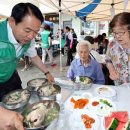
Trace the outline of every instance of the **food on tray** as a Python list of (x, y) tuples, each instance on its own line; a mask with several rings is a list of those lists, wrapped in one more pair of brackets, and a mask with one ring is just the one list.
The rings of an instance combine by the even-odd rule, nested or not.
[(110, 107), (112, 107), (112, 106), (107, 100), (101, 99), (100, 98), (100, 102)]
[(57, 118), (58, 112), (56, 108), (52, 108), (48, 110), (48, 115), (46, 117), (45, 123), (50, 122), (54, 119), (55, 119), (56, 116)]
[(74, 102), (74, 109), (78, 109), (76, 108), (83, 109), (89, 102), (89, 100), (87, 99), (83, 99), (83, 98), (76, 100), (72, 97), (70, 100), (73, 104)]
[(45, 81), (42, 79), (35, 79), (30, 82), (31, 84), (31, 86), (36, 87), (42, 86)]
[(81, 76), (79, 77), (78, 75), (75, 79), (75, 81), (76, 83), (87, 84), (91, 83), (92, 81), (89, 77), (85, 77)]
[(127, 122), (128, 120), (128, 112), (126, 111), (116, 111), (118, 112), (113, 112), (111, 113), (111, 117), (113, 117), (122, 122)]
[(59, 92), (56, 88), (55, 89), (53, 85), (48, 84), (45, 86), (43, 86), (38, 89), (38, 92), (40, 96), (48, 96), (59, 93)]
[(124, 122), (118, 122), (118, 126), (117, 126), (116, 130), (130, 130), (130, 122), (122, 123)]
[(99, 92), (99, 94), (102, 93), (108, 92), (109, 89), (106, 87), (103, 87), (99, 88), (98, 94)]
[(28, 125), (32, 127), (37, 127), (41, 125), (44, 120), (46, 113), (47, 115), (47, 110), (46, 106), (41, 103), (33, 107), (31, 112), (26, 116), (26, 122), (28, 122)]
[(114, 109), (112, 105), (109, 101), (102, 99), (101, 99), (99, 100), (100, 104), (99, 108), (97, 110), (98, 113), (102, 115), (109, 115), (111, 111), (112, 112)]
[(95, 120), (91, 117), (86, 114), (82, 114), (81, 117), (83, 122), (85, 126), (85, 128), (89, 129), (92, 128), (92, 124), (95, 123)]
[(101, 86), (96, 88), (95, 90), (96, 94), (100, 95), (98, 96), (107, 97), (112, 97), (116, 95), (116, 93), (115, 89), (104, 85)]
[(42, 87), (38, 90), (40, 91), (38, 91), (40, 95), (42, 95), (46, 96), (53, 95), (51, 94), (55, 92), (55, 89), (52, 85), (48, 86), (50, 85), (43, 87)]
[(95, 98), (91, 99), (91, 102), (89, 106), (90, 108), (91, 109), (97, 113), (95, 114), (102, 116), (106, 116), (110, 114), (112, 112), (116, 110), (115, 104), (110, 100), (102, 98)]
[(118, 120), (116, 118), (110, 117), (105, 117), (105, 130), (116, 130), (116, 129), (118, 125)]
[(107, 95), (111, 95), (112, 94), (111, 90), (107, 87), (101, 87), (100, 89), (99, 87), (98, 94), (102, 95), (106, 94)]
[(33, 79), (29, 81), (28, 81), (27, 85), (29, 88), (29, 90), (37, 91), (38, 89), (38, 88), (47, 83), (47, 79), (43, 78), (36, 78), (38, 79)]
[(29, 110), (28, 109), (29, 113), (28, 111), (24, 116), (25, 117), (24, 121), (24, 124), (26, 124), (26, 126), (30, 128), (34, 128), (39, 127), (45, 124), (48, 124), (58, 116), (59, 110), (54, 107), (54, 103), (45, 102), (47, 103), (42, 104), (44, 103), (39, 103), (35, 105)]
[(94, 101), (93, 103), (92, 101), (92, 106), (96, 106), (100, 104), (99, 103), (98, 101)]
[(130, 123), (128, 119), (128, 113), (125, 111), (121, 111), (117, 112), (112, 112), (110, 116), (104, 118), (105, 122), (105, 130), (111, 130), (109, 129), (116, 130), (130, 130)]
[(29, 90), (18, 91), (20, 90), (12, 92), (11, 93), (9, 96), (5, 97), (5, 103), (8, 105), (10, 105), (18, 103), (27, 101), (30, 95), (31, 94), (27, 91)]
[(70, 115), (70, 112), (69, 114), (69, 118), (67, 118), (68, 122), (67, 120), (68, 129), (66, 130), (103, 130), (99, 128), (100, 124), (101, 124), (100, 120), (96, 114), (92, 111), (87, 109), (81, 109), (79, 110), (73, 110)]

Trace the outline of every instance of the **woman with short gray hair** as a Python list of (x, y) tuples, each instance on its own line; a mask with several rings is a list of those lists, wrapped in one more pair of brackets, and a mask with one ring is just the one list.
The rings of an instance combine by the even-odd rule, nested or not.
[(87, 46), (89, 51), (90, 52), (92, 48), (92, 47), (89, 41), (82, 40), (84, 41), (79, 42), (76, 47), (77, 53), (79, 50), (80, 46)]

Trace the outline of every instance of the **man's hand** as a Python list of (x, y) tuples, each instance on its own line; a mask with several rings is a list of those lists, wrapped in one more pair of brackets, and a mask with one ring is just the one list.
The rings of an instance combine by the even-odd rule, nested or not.
[(7, 110), (3, 108), (0, 108), (0, 117), (1, 115), (0, 119), (1, 117), (0, 122), (0, 130), (25, 130), (23, 126), (23, 119), (22, 115), (21, 115), (18, 113), (13, 111)]
[(54, 81), (54, 77), (49, 73), (45, 75), (47, 76), (46, 77), (49, 83), (55, 82)]

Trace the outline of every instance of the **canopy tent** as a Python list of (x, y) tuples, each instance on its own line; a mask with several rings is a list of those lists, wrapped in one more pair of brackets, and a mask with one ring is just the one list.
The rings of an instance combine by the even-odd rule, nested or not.
[(59, 2), (60, 0), (12, 0), (14, 1), (10, 0), (0, 0), (0, 15), (9, 16), (10, 16), (11, 10), (13, 6), (17, 3), (22, 2), (30, 2), (34, 4), (39, 7), (43, 14), (50, 13), (58, 13), (60, 9), (62, 13), (64, 13), (75, 16), (75, 11), (76, 11), (85, 7), (86, 7), (86, 5), (91, 3), (94, 0), (79, 0), (81, 1), (77, 0), (61, 0), (61, 6), (59, 8)]
[[(39, 6), (42, 12), (46, 13), (50, 13), (59, 12), (60, 9), (62, 11), (60, 12), (67, 14), (75, 16), (75, 12), (78, 10), (83, 8), (87, 6), (86, 5), (90, 4), (93, 0), (38, 0), (39, 2)], [(61, 4), (59, 7), (59, 2), (61, 2)]]
[(49, 21), (46, 21), (46, 20), (42, 23), (45, 24), (46, 24), (50, 26), (51, 27), (53, 27), (54, 23)]
[[(95, 2), (94, 4), (98, 6), (91, 12), (86, 12), (86, 20), (95, 21), (107, 21), (111, 20), (112, 17), (116, 14), (120, 13), (124, 11), (130, 12), (130, 0), (101, 0), (100, 4)], [(84, 13), (83, 11), (82, 13)]]
[[(77, 11), (80, 13), (84, 14), (84, 16), (87, 16), (87, 20), (96, 21), (107, 21), (111, 19), (112, 7), (116, 10), (112, 12), (116, 14), (124, 11), (125, 6), (124, 5), (125, 1), (127, 2), (128, 1), (128, 5), (126, 4), (127, 6), (125, 11), (126, 11), (130, 12), (130, 0), (106, 0), (101, 0), (100, 4), (94, 0), (61, 0), (61, 6), (60, 8), (59, 6), (59, 2), (60, 0), (12, 0), (0, 0), (0, 14), (2, 17), (5, 16), (10, 16), (11, 10), (13, 6), (17, 3), (22, 2), (29, 2), (33, 3), (39, 7), (43, 14), (48, 13), (52, 13), (56, 12), (58, 13), (60, 9), (62, 13), (67, 13), (67, 14), (75, 16), (75, 12)], [(93, 1), (93, 6), (98, 6), (94, 9), (95, 8), (88, 10), (88, 12), (81, 10), (86, 7), (88, 5), (92, 3)], [(83, 15), (82, 16), (83, 18)]]
[[(93, 2), (92, 2), (88, 5), (82, 9), (78, 11), (76, 11), (76, 16), (78, 16), (81, 20), (86, 21), (86, 15), (87, 15), (93, 11), (98, 5), (101, 1), (102, 0), (93, 0)], [(98, 4), (95, 4), (96, 3)]]

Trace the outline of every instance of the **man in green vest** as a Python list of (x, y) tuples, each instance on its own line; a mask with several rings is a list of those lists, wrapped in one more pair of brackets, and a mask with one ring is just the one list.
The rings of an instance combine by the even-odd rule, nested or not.
[[(30, 57), (32, 61), (45, 75), (49, 82), (53, 82), (54, 80), (53, 76), (51, 75), (37, 54), (35, 48), (33, 40), (37, 34), (44, 19), (41, 12), (37, 7), (30, 3), (20, 3), (16, 5), (15, 5), (12, 10), (11, 15), (8, 19), (2, 22), (0, 22), (0, 101), (3, 97), (3, 96), (13, 90), (20, 89), (22, 88), (20, 78), (16, 70), (17, 64), (19, 60), (23, 55), (24, 54)], [(2, 125), (6, 125), (4, 124), (0, 124), (0, 126)]]

